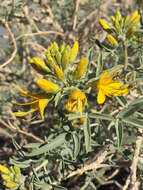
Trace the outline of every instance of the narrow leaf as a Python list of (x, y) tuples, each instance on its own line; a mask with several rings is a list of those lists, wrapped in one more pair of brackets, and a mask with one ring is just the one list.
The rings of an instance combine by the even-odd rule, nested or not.
[(84, 122), (84, 135), (85, 143), (86, 153), (88, 153), (90, 151), (91, 147), (91, 131), (89, 118), (86, 116)]
[(65, 139), (66, 133), (63, 133), (61, 134), (54, 139), (53, 140), (51, 143), (47, 143), (44, 145), (40, 147), (35, 150), (34, 150), (30, 153), (25, 156), (31, 157), (39, 155), (45, 153), (58, 147), (62, 145), (65, 141)]
[(95, 113), (91, 113), (90, 115), (89, 113), (89, 118), (95, 118), (105, 120), (109, 120), (110, 121), (114, 120), (114, 117), (110, 116), (109, 114)]
[(123, 137), (123, 128), (122, 123), (118, 120), (120, 119), (116, 119), (115, 125), (117, 138), (118, 140), (118, 147), (119, 149), (122, 143)]

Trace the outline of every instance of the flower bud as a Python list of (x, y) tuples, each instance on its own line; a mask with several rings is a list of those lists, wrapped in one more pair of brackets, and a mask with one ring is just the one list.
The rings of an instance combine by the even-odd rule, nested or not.
[(35, 58), (31, 58), (30, 57), (29, 62), (34, 69), (39, 73), (45, 75), (49, 73), (50, 73), (50, 69), (49, 68), (45, 63), (45, 62), (37, 57), (33, 57)]
[(82, 58), (78, 64), (74, 73), (74, 78), (76, 79), (80, 79), (82, 77), (86, 70), (87, 66), (87, 62), (88, 62), (86, 58)]
[(64, 74), (62, 70), (61, 70), (59, 66), (55, 66), (54, 70), (56, 77), (60, 80), (62, 80), (64, 78)]
[(60, 87), (56, 84), (48, 80), (44, 79), (38, 79), (36, 82), (40, 89), (41, 89), (47, 93), (49, 93), (56, 94), (60, 89)]
[(62, 60), (62, 66), (63, 70), (67, 68), (69, 66), (70, 54), (69, 50), (66, 48), (63, 53)]
[(110, 34), (108, 36), (107, 34), (107, 39), (109, 43), (113, 46), (118, 46), (118, 43), (114, 37)]
[(101, 19), (100, 18), (99, 22), (103, 29), (107, 30), (108, 29), (113, 29), (111, 27), (105, 20)]
[(78, 52), (79, 46), (79, 45), (78, 41), (75, 41), (71, 50), (70, 61), (72, 64), (75, 60)]

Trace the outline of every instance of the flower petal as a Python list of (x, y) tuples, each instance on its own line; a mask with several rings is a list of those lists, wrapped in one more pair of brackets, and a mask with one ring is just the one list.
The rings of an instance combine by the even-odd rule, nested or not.
[(39, 100), (39, 107), (42, 120), (44, 120), (44, 111), (46, 107), (49, 102), (53, 97), (53, 95), (51, 99), (43, 99)]
[(97, 98), (97, 103), (99, 104), (103, 104), (106, 98), (106, 97), (102, 90), (99, 90)]
[(34, 109), (29, 110), (31, 111), (23, 112), (22, 111), (14, 112), (14, 114), (15, 116), (22, 117), (27, 115), (38, 110), (38, 108)]

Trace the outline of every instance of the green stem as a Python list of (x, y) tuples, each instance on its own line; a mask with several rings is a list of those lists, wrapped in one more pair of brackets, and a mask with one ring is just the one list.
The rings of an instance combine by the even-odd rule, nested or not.
[(128, 65), (128, 54), (127, 47), (125, 41), (123, 41), (123, 45), (124, 53), (124, 69), (126, 72)]

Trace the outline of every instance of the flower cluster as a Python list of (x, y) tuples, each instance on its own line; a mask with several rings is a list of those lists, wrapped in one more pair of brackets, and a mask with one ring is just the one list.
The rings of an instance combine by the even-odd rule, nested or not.
[(1, 176), (4, 181), (5, 181), (5, 185), (6, 187), (11, 189), (17, 187), (21, 184), (21, 175), (20, 168), (17, 166), (11, 166), (8, 170), (8, 168), (2, 165), (0, 165), (0, 172), (2, 173)]
[(131, 16), (131, 18), (128, 14), (126, 17), (123, 17), (119, 11), (116, 12), (116, 16), (115, 17), (113, 16), (110, 17), (111, 24), (102, 19), (99, 20), (99, 22), (103, 29), (108, 32), (107, 39), (110, 44), (110, 45), (114, 46), (118, 46), (118, 41), (124, 41), (133, 37), (136, 29), (136, 25), (137, 25), (140, 19), (140, 14), (139, 16), (137, 9)]
[(74, 113), (78, 113), (82, 114), (82, 112), (87, 104), (87, 100), (85, 95), (80, 89), (76, 87), (77, 84), (84, 75), (86, 71), (87, 65), (88, 63), (87, 58), (83, 57), (76, 66), (72, 69), (74, 63), (78, 53), (79, 45), (77, 41), (75, 41), (73, 45), (73, 47), (62, 45), (60, 48), (56, 42), (53, 42), (48, 48), (45, 57), (47, 58), (44, 60), (42, 60), (36, 57), (32, 58), (29, 59), (29, 62), (34, 69), (39, 73), (49, 78), (50, 79), (39, 78), (36, 82), (37, 86), (43, 91), (42, 93), (34, 94), (27, 92), (20, 88), (19, 89), (23, 94), (21, 95), (26, 96), (32, 98), (32, 101), (27, 103), (19, 104), (21, 103), (14, 102), (15, 104), (20, 105), (30, 105), (31, 107), (30, 111), (24, 112), (20, 110), (19, 111), (15, 113), (15, 115), (20, 117), (25, 116), (30, 113), (37, 112), (36, 116), (40, 113), (42, 119), (44, 119), (44, 111), (50, 101), (53, 100), (58, 92), (61, 92), (66, 95), (69, 95), (69, 98), (67, 102), (66, 107), (67, 111)]
[[(88, 64), (88, 60), (83, 56), (76, 66), (74, 63), (78, 52), (79, 46), (77, 41), (73, 43), (73, 47), (61, 45), (63, 46), (59, 47), (55, 41), (49, 46), (45, 56), (45, 60), (42, 60), (36, 57), (29, 59), (29, 62), (34, 69), (39, 73), (43, 75), (49, 79), (41, 78), (37, 79), (36, 84), (41, 89), (42, 93), (30, 93), (20, 88), (17, 89), (23, 94), (20, 94), (24, 96), (29, 97), (33, 100), (26, 103), (20, 103), (14, 102), (18, 105), (30, 106), (32, 108), (28, 111), (24, 112), (20, 110), (14, 114), (17, 116), (22, 117), (34, 112), (38, 112), (32, 119), (36, 117), (39, 113), (44, 121), (44, 113), (45, 109), (50, 101), (54, 101), (59, 94), (63, 97), (69, 97), (65, 105), (65, 110), (70, 113), (64, 115), (68, 115), (72, 113), (78, 114), (82, 114), (87, 104), (87, 98), (85, 94), (86, 90), (90, 85), (81, 85), (82, 80), (87, 69)], [(128, 85), (121, 84), (121, 80), (117, 79), (113, 79), (120, 70), (115, 71), (112, 75), (108, 69), (101, 76), (98, 81), (93, 81), (91, 85), (94, 90), (98, 91), (97, 102), (99, 104), (103, 104), (106, 98), (106, 96), (110, 97), (121, 96), (128, 94), (129, 90), (128, 89)], [(109, 29), (108, 25), (105, 21), (101, 20), (102, 25), (107, 29)]]

